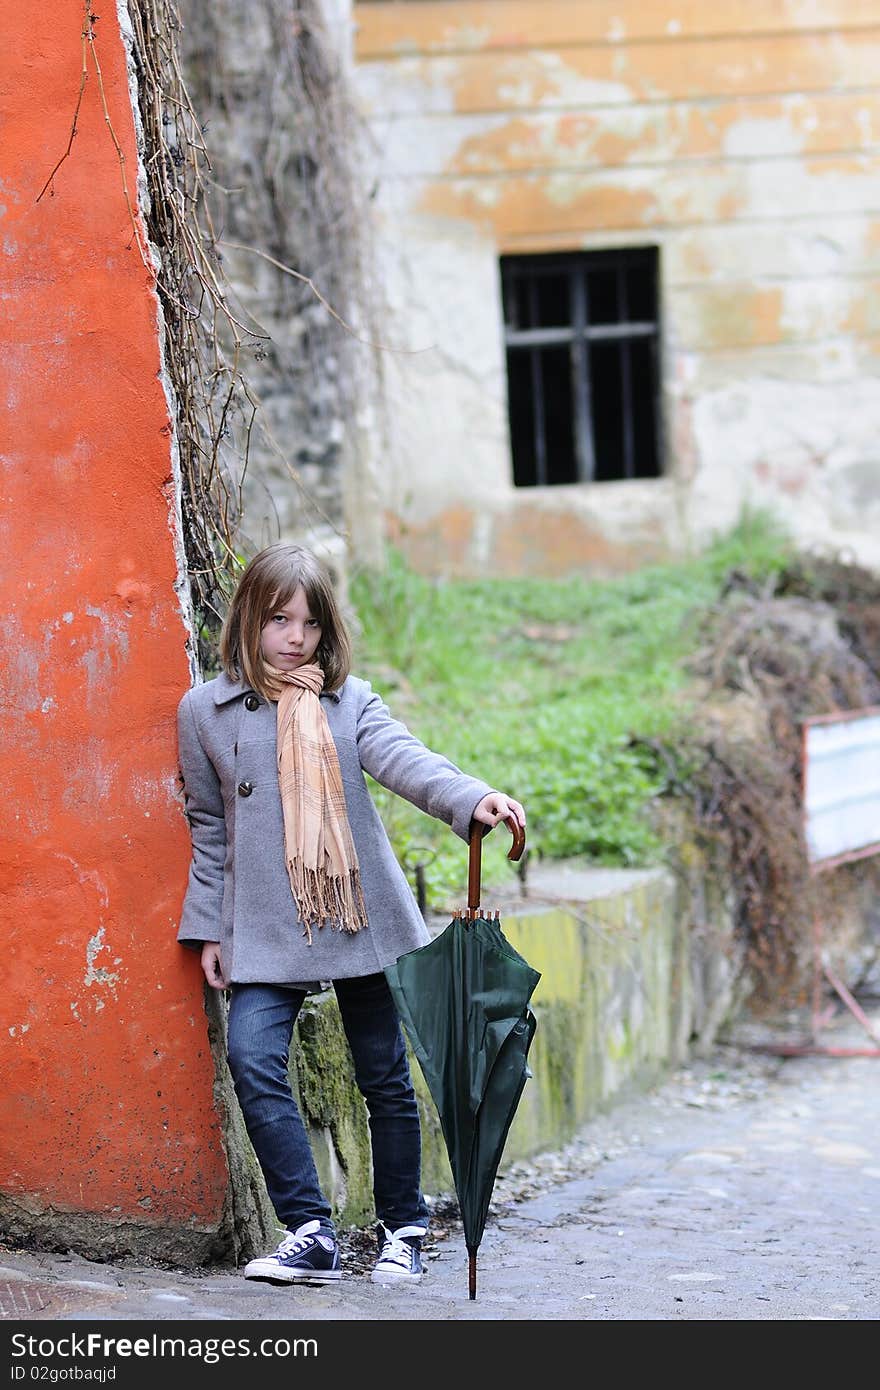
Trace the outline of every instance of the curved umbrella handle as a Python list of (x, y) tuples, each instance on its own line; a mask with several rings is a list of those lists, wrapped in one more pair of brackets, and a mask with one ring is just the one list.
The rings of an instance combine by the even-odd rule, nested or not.
[[(493, 828), (475, 819), (470, 823), (469, 846), (468, 909), (473, 910), (480, 908), (481, 852), (482, 839)], [(513, 842), (507, 856), (510, 861), (520, 860), (525, 847), (525, 832), (513, 815), (504, 819), (513, 837)]]

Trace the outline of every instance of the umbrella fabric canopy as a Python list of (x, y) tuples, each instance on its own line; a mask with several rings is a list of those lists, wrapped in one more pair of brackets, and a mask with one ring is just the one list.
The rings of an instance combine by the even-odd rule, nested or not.
[[(469, 906), (467, 913), (456, 913), (444, 931), (430, 943), (406, 954), (385, 971), (403, 1024), (438, 1111), (460, 1207), (469, 1257), (469, 1294), (476, 1297), (476, 1258), (503, 1149), (529, 1071), (527, 1058), (537, 1024), (528, 1004), (540, 976), (510, 944), (501, 930), (498, 914), (483, 913), (479, 906), (479, 858), (481, 838), (489, 828), (474, 821), (470, 838)], [(510, 859), (520, 858), (526, 838), (513, 818), (506, 822), (515, 836)]]

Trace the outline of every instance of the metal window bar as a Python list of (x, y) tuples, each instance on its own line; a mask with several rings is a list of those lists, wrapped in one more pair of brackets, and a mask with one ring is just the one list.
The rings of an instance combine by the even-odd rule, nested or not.
[[(539, 351), (534, 347), (530, 352), (530, 370), (533, 398), (533, 424), (536, 485), (542, 486), (547, 484), (547, 457), (546, 416), (540, 356)], [(537, 305), (537, 283), (533, 277), (529, 282), (529, 314), (532, 325), (536, 323), (538, 318)]]
[[(635, 475), (633, 416), (631, 353), (630, 342), (621, 338), (619, 342), (618, 352), (621, 377), (623, 448), (624, 476), (632, 479)], [(628, 302), (626, 268), (622, 261), (617, 268), (620, 320), (625, 324), (628, 318)]]
[(592, 424), (590, 371), (589, 366), (587, 333), (589, 321), (588, 287), (585, 272), (579, 271), (570, 276), (570, 300), (573, 329), (570, 357), (574, 414), (574, 434), (577, 478), (581, 481), (592, 481), (595, 475), (595, 449)]
[(660, 388), (661, 374), (660, 348), (659, 335), (655, 334), (650, 346), (650, 364), (651, 380), (654, 384), (652, 404), (652, 414), (654, 445), (654, 459), (655, 467), (659, 472), (660, 462), (665, 453), (664, 442), (664, 422)]
[(509, 275), (503, 279), (502, 285), (503, 289), (505, 333), (505, 340), (509, 345), (511, 333), (515, 331), (517, 326), (515, 281), (514, 277)]
[[(571, 342), (575, 336), (575, 329), (559, 328), (539, 328), (510, 330), (506, 335), (507, 347), (539, 347), (561, 345)], [(582, 335), (587, 341), (611, 341), (617, 339), (624, 339), (656, 336), (658, 326), (652, 321), (638, 321), (631, 323), (595, 325), (586, 325)]]

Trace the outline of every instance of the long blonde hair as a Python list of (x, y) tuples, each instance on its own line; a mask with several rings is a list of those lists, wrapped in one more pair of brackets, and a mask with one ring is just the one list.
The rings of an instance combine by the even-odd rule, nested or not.
[(351, 670), (351, 639), (335, 595), (329, 571), (312, 551), (290, 542), (279, 541), (259, 552), (247, 565), (240, 578), (221, 630), (219, 649), (223, 669), (233, 679), (243, 679), (256, 691), (268, 698), (261, 647), (262, 630), (271, 616), (288, 602), (298, 588), (303, 588), (311, 615), (321, 626), (321, 637), (314, 658), (325, 672), (324, 690), (338, 690)]

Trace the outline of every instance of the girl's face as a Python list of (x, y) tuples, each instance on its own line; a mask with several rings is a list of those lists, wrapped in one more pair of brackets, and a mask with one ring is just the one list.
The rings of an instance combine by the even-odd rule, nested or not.
[(287, 602), (272, 613), (261, 632), (261, 653), (267, 664), (280, 670), (291, 670), (310, 662), (314, 656), (321, 637), (321, 627), (311, 614), (303, 587), (298, 587)]

